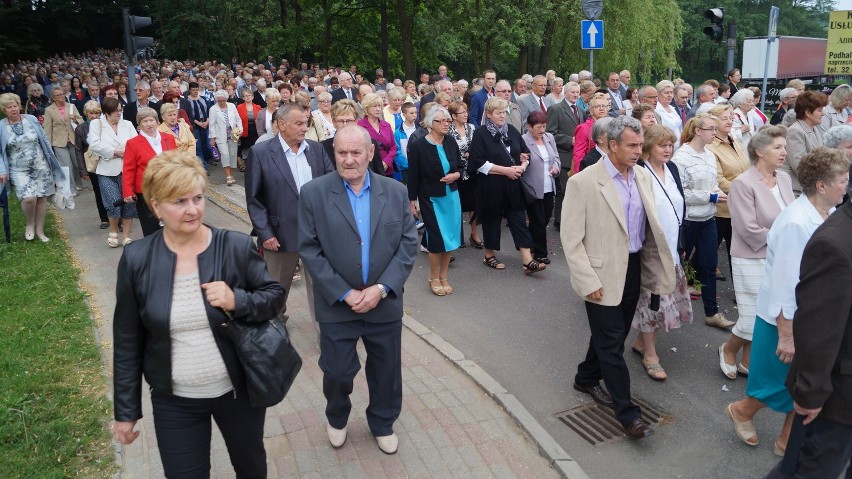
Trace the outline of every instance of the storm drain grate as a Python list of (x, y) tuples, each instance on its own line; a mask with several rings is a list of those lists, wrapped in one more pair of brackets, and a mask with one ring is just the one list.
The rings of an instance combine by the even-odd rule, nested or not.
[[(599, 405), (594, 402), (587, 402), (566, 411), (556, 414), (557, 418), (595, 447), (605, 445), (625, 437), (623, 430), (612, 409)], [(641, 409), (641, 417), (652, 426), (664, 425), (672, 421), (672, 417), (664, 413), (658, 408), (637, 397), (631, 399)]]

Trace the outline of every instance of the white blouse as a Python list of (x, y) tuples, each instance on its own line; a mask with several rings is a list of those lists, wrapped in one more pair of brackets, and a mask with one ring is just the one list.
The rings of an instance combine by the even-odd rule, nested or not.
[(658, 103), (655, 110), (660, 116), (662, 125), (670, 129), (675, 135), (676, 139), (675, 144), (675, 148), (679, 148), (679, 141), (683, 127), (683, 123), (675, 108), (670, 106), (670, 111), (667, 111), (661, 103)]
[(653, 176), (652, 182), (654, 186), (654, 191), (655, 201), (660, 223), (664, 233), (675, 264), (680, 264), (680, 260), (677, 245), (680, 225), (683, 220), (682, 215), (683, 215), (684, 199), (677, 187), (673, 175), (667, 166), (663, 167), (666, 175), (662, 178), (658, 177), (655, 171), (647, 164), (647, 169)]
[(799, 278), (801, 260), (806, 244), (819, 225), (823, 223), (823, 219), (805, 195), (801, 195), (783, 210), (776, 218), (767, 236), (767, 252), (764, 276), (759, 289), (756, 306), (756, 315), (766, 322), (777, 326), (777, 318), (781, 313), (786, 320), (793, 320), (797, 307), (795, 291)]
[(549, 154), (545, 144), (536, 145), (540, 156), (543, 160), (543, 181), (544, 187), (543, 192), (548, 193), (553, 192), (553, 178), (550, 173), (552, 162), (553, 161)]
[(91, 122), (87, 140), (89, 144), (89, 148), (101, 158), (96, 169), (96, 174), (106, 176), (119, 176), (123, 170), (123, 157), (115, 157), (115, 150), (119, 148), (125, 148), (127, 140), (137, 136), (137, 132), (130, 121), (120, 119), (117, 128), (117, 132), (112, 129), (104, 116)]

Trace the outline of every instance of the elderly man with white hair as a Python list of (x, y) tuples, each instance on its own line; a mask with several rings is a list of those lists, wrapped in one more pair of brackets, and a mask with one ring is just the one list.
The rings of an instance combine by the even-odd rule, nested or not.
[(733, 122), (731, 130), (732, 135), (741, 143), (744, 148), (747, 148), (749, 142), (756, 130), (753, 120), (749, 113), (754, 107), (754, 93), (746, 87), (738, 91), (729, 99), (729, 103), (734, 109), (732, 117)]

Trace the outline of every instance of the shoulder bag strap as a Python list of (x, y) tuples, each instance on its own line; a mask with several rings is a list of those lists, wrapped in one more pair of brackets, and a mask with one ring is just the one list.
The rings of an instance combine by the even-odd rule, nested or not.
[(660, 186), (671, 205), (678, 221), (679, 227), (682, 223), (682, 220), (678, 214), (673, 202), (668, 193), (664, 185), (660, 181), (656, 174), (650, 167), (646, 162), (644, 166), (649, 171)]

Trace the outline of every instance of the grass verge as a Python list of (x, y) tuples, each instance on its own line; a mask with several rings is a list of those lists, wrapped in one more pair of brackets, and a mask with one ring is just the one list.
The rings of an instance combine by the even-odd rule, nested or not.
[(107, 398), (106, 380), (102, 374), (101, 356), (93, 334), (94, 325), (86, 301), (86, 293), (79, 288), (80, 271), (66, 241), (62, 237), (53, 214), (48, 213), (46, 233), (52, 240), (48, 243), (23, 240), (24, 223), (18, 201), (10, 193), (9, 204), (12, 222), (13, 242), (8, 245), (0, 232), (0, 450), (0, 474), (6, 477), (58, 478), (63, 477), (105, 477), (115, 472), (114, 447), (106, 425), (111, 419), (111, 404)]

